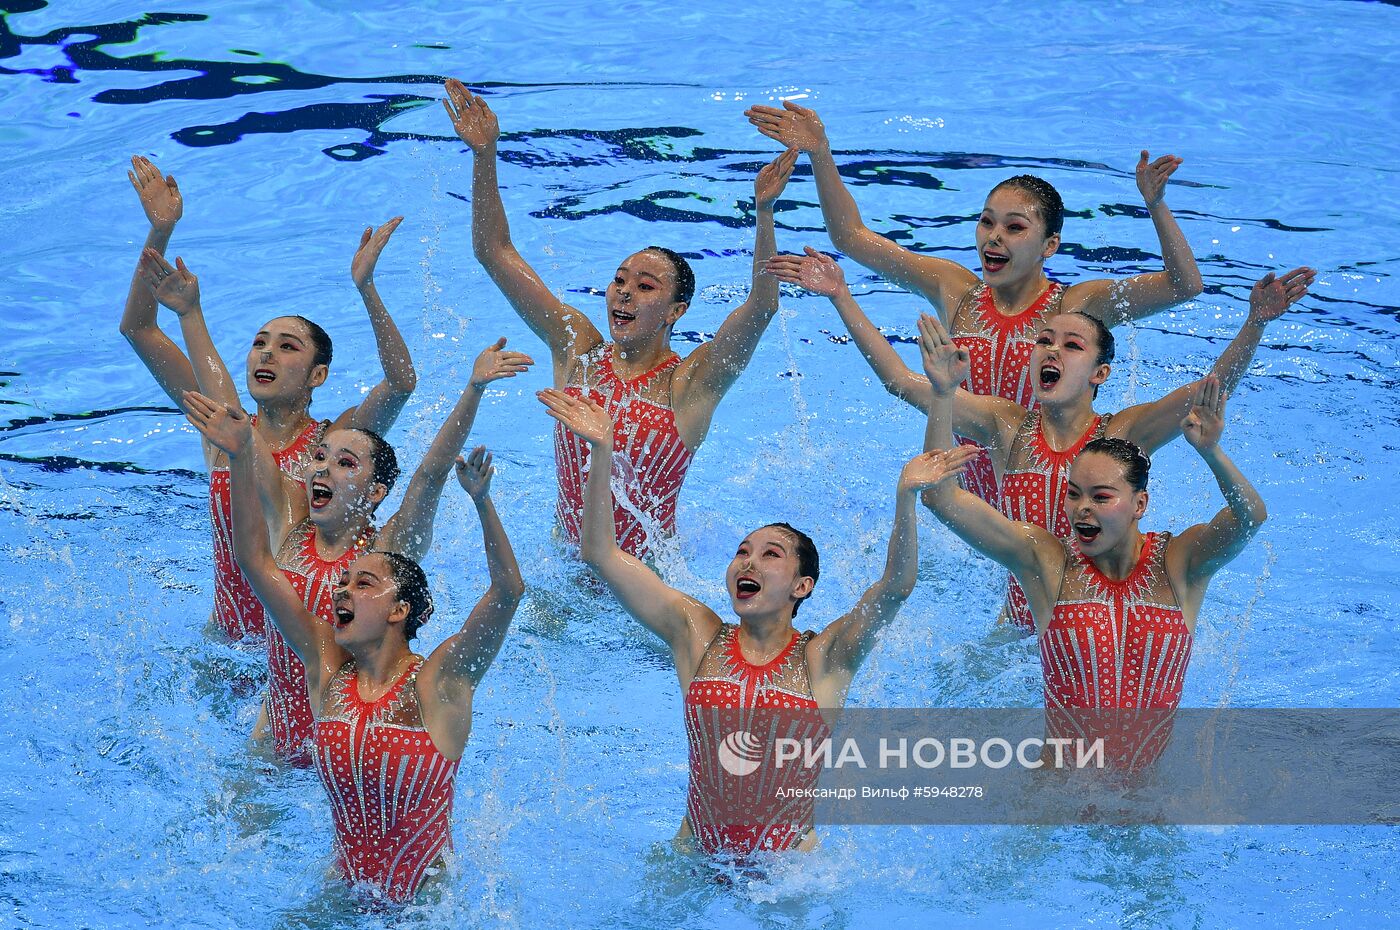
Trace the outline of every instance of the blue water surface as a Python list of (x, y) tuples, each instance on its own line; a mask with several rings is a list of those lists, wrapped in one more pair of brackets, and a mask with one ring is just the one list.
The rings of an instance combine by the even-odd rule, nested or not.
[[(701, 288), (677, 335), (680, 352), (712, 333), (748, 290), (753, 173), (777, 151), (742, 119), (746, 106), (794, 96), (819, 110), (867, 223), (910, 248), (972, 263), (974, 217), (989, 187), (1015, 172), (1041, 173), (1061, 190), (1070, 213), (1049, 273), (1066, 282), (1160, 268), (1159, 248), (1132, 179), (1139, 148), (1186, 159), (1168, 193), (1206, 279), (1202, 297), (1120, 334), (1120, 361), (1099, 405), (1113, 411), (1198, 378), (1243, 321), (1249, 285), (1267, 270), (1318, 267), (1315, 292), (1272, 327), (1229, 411), (1226, 447), (1267, 498), (1272, 518), (1245, 554), (1216, 578), (1201, 618), (1184, 702), (1197, 706), (1395, 707), (1400, 700), (1395, 517), (1400, 196), (1400, 9), (1377, 3), (1194, 0), (1175, 4), (812, 2), (793, 6), (519, 1), (486, 4), (185, 1), (161, 10), (123, 2), (11, 0), (0, 23), (0, 224), (8, 283), (0, 292), (0, 675), (0, 925), (22, 927), (516, 927), (1387, 926), (1397, 921), (1397, 833), (1383, 827), (1073, 828), (881, 826), (825, 829), (822, 849), (727, 883), (670, 848), (687, 784), (680, 698), (668, 657), (607, 598), (580, 586), (572, 558), (551, 539), (554, 481), (549, 422), (531, 395), (548, 382), (547, 366), (490, 392), (474, 434), (498, 453), (497, 499), (531, 590), (481, 691), (459, 780), (453, 870), (404, 914), (364, 911), (327, 878), (331, 818), (314, 775), (280, 771), (246, 753), (259, 655), (205, 634), (211, 594), (205, 482), (197, 440), (116, 331), (145, 224), (124, 172), (139, 152), (179, 178), (187, 210), (170, 249), (199, 273), (210, 330), (236, 373), (256, 326), (278, 313), (305, 312), (333, 332), (337, 363), (313, 410), (335, 415), (378, 380), (370, 330), (347, 273), (360, 229), (404, 214), (376, 278), (415, 355), (421, 384), (391, 438), (413, 464), (462, 388), (477, 351), (502, 334), (544, 363), (546, 354), (470, 255), (470, 158), (438, 104), (444, 76), (458, 76), (487, 97), (503, 124), (501, 183), (517, 246), (553, 289), (601, 322), (601, 289), (622, 257), (653, 242), (690, 255)], [(664, 568), (669, 581), (723, 608), (722, 567), (745, 531), (776, 518), (810, 529), (823, 551), (823, 580), (799, 620), (818, 627), (844, 611), (880, 570), (898, 466), (920, 447), (922, 421), (875, 383), (826, 300), (793, 292), (716, 419), (681, 498), (682, 554)], [(925, 516), (920, 585), (854, 684), (856, 706), (1005, 706), (1040, 700), (1035, 646), (991, 629), (1001, 575)], [(446, 495), (428, 568), (441, 604), (422, 645), (444, 638), (486, 585), (475, 515), (454, 487)], [(1216, 512), (1219, 492), (1190, 449), (1178, 443), (1156, 459), (1148, 527), (1179, 530)], [(859, 299), (912, 365), (919, 299), (845, 261)], [(779, 247), (830, 246), (804, 159), (778, 207)]]

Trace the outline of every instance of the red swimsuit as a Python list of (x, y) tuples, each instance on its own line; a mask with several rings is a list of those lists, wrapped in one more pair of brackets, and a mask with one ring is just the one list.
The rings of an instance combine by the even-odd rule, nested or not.
[(1109, 578), (1069, 543), (1064, 543), (1067, 561), (1064, 578), (1051, 620), (1040, 641), (1046, 705), (1051, 708), (1175, 708), (1179, 703), (1193, 640), (1167, 574), (1166, 555), (1171, 533), (1146, 533), (1138, 563), (1126, 580), (1116, 581)]
[[(212, 468), (210, 474), (209, 501), (213, 534), (214, 566), (214, 618), (221, 630), (231, 639), (263, 638), (266, 624), (264, 609), (236, 565), (233, 548), (230, 471), (226, 464)], [(279, 470), (297, 480), (302, 481), (302, 470), (310, 460), (328, 425), (328, 421), (311, 422), (287, 447), (273, 452)]]
[[(788, 645), (769, 662), (759, 667), (743, 659), (736, 626), (725, 624), (708, 646), (684, 699), (690, 770), (686, 819), (704, 852), (745, 855), (756, 850), (781, 850), (796, 848), (813, 827), (813, 798), (801, 796), (801, 790), (815, 787), (821, 768), (791, 763), (778, 767), (768, 759), (766, 771), (738, 774), (724, 767), (726, 747), (742, 752), (748, 740), (765, 745), (774, 734), (819, 743), (831, 735), (812, 692), (804, 650), (815, 634), (795, 631)], [(797, 797), (778, 797), (795, 789)]]
[[(1051, 283), (1029, 307), (1014, 316), (1007, 316), (997, 311), (991, 289), (980, 283), (966, 294), (950, 317), (954, 343), (970, 353), (971, 367), (966, 387), (971, 393), (1005, 398), (1029, 408), (1033, 401), (1033, 387), (1028, 361), (1044, 319), (1057, 314), (1065, 288), (1056, 281)], [(999, 495), (995, 474), (988, 456), (980, 455), (969, 464), (965, 477), (967, 489), (996, 507)], [(977, 445), (970, 440), (961, 439), (962, 444)]]
[[(1088, 442), (1104, 436), (1113, 414), (1097, 415), (1085, 431), (1069, 448), (1058, 452), (1051, 448), (1044, 435), (1039, 408), (1027, 412), (1010, 446), (1002, 480), (1000, 510), (1010, 520), (1035, 524), (1051, 532), (1060, 539), (1068, 539), (1072, 528), (1064, 509), (1069, 470), (1075, 458)], [(1001, 619), (1013, 623), (1029, 632), (1036, 628), (1023, 591), (1014, 577), (1010, 577)]]
[(1167, 573), (1166, 558), (1170, 533), (1146, 533), (1139, 561), (1127, 578), (1118, 582), (1107, 577), (1069, 542), (1063, 542), (1066, 554), (1065, 574), (1050, 622), (1040, 641), (1048, 731), (1056, 736), (1103, 742), (1105, 764), (1114, 769), (1136, 770), (1156, 760), (1169, 740), (1194, 642)]
[[(266, 642), (269, 674), (266, 704), (275, 752), (283, 761), (304, 768), (312, 763), (308, 745), (312, 737), (313, 716), (307, 693), (305, 667), (273, 624), (268, 624)], [(323, 559), (316, 550), (314, 524), (304, 519), (289, 532), (276, 556), (276, 563), (300, 596), (304, 605), (326, 623), (333, 623), (333, 592), (342, 574), (356, 558), (373, 546), (373, 533), (359, 541), (334, 561)]]
[(315, 727), (315, 762), (330, 800), (336, 834), (335, 845), (337, 865), (348, 882), (370, 885), (393, 902), (410, 901), (429, 868), (451, 847), (450, 819), (459, 760), (447, 760), (435, 746), (423, 723), (416, 678), (423, 660), (415, 656), (412, 666), (382, 697), (371, 703), (360, 700), (354, 661), (346, 662), (328, 685)]
[[(675, 354), (635, 379), (624, 380), (612, 369), (612, 346), (604, 343), (581, 358), (582, 377), (564, 388), (572, 396), (587, 395), (604, 406), (614, 421), (614, 481), (623, 483), (615, 504), (614, 523), (619, 547), (630, 554), (645, 558), (651, 552), (654, 537), (675, 535), (677, 499), (693, 454), (683, 443), (676, 427), (674, 410), (641, 394), (656, 378), (667, 377), (667, 396), (671, 377), (680, 360)], [(559, 423), (554, 433), (559, 493), (555, 515), (571, 543), (580, 539), (585, 475), (590, 457), (589, 445)]]

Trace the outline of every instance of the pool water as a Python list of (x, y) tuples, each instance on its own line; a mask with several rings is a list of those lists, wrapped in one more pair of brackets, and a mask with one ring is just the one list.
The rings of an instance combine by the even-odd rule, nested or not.
[[(554, 481), (549, 422), (532, 395), (548, 381), (546, 354), (470, 256), (470, 159), (438, 104), (444, 76), (458, 76), (486, 95), (502, 121), (502, 190), (518, 248), (564, 298), (600, 320), (601, 290), (619, 259), (652, 242), (689, 254), (701, 288), (677, 335), (680, 352), (711, 333), (748, 290), (752, 176), (777, 151), (741, 118), (745, 106), (795, 95), (820, 111), (866, 222), (911, 248), (971, 262), (974, 215), (994, 182), (1028, 170), (1058, 185), (1070, 214), (1050, 274), (1066, 282), (1160, 268), (1157, 243), (1132, 180), (1139, 148), (1186, 159), (1167, 195), (1197, 255), (1207, 290), (1198, 300), (1126, 331), (1100, 410), (1152, 398), (1200, 375), (1242, 322), (1249, 285), (1267, 269), (1319, 268), (1315, 292), (1271, 329), (1230, 409), (1225, 446), (1266, 497), (1272, 518), (1244, 555), (1218, 576), (1201, 617), (1184, 703), (1195, 706), (1395, 707), (1400, 700), (1395, 501), (1400, 199), (1400, 9), (1376, 3), (949, 4), (813, 2), (796, 7), (538, 2), (483, 4), (185, 2), (156, 14), (136, 3), (20, 0), (0, 20), (0, 231), (10, 282), (0, 295), (0, 682), (0, 925), (23, 927), (516, 927), (1214, 926), (1387, 926), (1400, 916), (1393, 828), (1206, 828), (848, 827), (824, 829), (822, 849), (717, 883), (712, 868), (670, 851), (687, 784), (680, 698), (668, 656), (608, 598), (591, 591), (551, 534)], [(123, 173), (133, 152), (179, 177), (187, 208), (171, 248), (200, 276), (209, 328), (236, 373), (254, 327), (279, 312), (305, 312), (333, 333), (337, 363), (313, 410), (333, 417), (378, 380), (369, 328), (347, 273), (360, 229), (405, 214), (376, 278), (414, 353), (421, 385), (390, 438), (413, 464), (455, 399), (480, 348), (503, 334), (542, 365), (491, 392), (473, 435), (497, 451), (496, 497), (531, 590), (476, 701), (474, 732), (459, 774), (453, 869), (404, 914), (366, 911), (325, 877), (332, 829), (314, 774), (282, 771), (246, 752), (259, 654), (210, 639), (206, 491), (197, 441), (116, 331), (145, 222)], [(700, 451), (680, 502), (681, 556), (665, 566), (670, 581), (723, 608), (723, 565), (746, 530), (778, 518), (810, 530), (826, 568), (801, 623), (819, 626), (845, 611), (880, 569), (898, 466), (920, 447), (923, 422), (876, 384), (825, 299), (791, 292)], [(852, 706), (1016, 706), (1040, 700), (1035, 646), (992, 629), (1001, 576), (924, 515), (920, 585), (855, 682)], [(440, 602), (423, 647), (450, 633), (486, 585), (477, 524), (463, 494), (448, 488), (428, 569)], [(1157, 457), (1148, 527), (1178, 530), (1216, 512), (1219, 492), (1181, 442)], [(912, 365), (918, 299), (844, 261), (858, 297)], [(829, 247), (804, 158), (778, 207), (779, 248)]]

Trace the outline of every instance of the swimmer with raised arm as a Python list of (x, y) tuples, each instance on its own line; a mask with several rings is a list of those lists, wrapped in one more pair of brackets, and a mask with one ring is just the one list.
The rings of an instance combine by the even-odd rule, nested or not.
[[(1081, 312), (1102, 320), (1107, 327), (1152, 315), (1199, 295), (1203, 286), (1194, 256), (1164, 197), (1166, 183), (1182, 162), (1171, 154), (1152, 160), (1144, 149), (1136, 166), (1137, 184), (1159, 238), (1165, 269), (1117, 280), (1094, 279), (1066, 287), (1047, 278), (1043, 264), (1059, 247), (1064, 214), (1063, 200), (1053, 186), (1037, 176), (1021, 175), (1003, 180), (990, 191), (977, 222), (976, 245), (983, 278), (959, 263), (906, 249), (869, 229), (842, 181), (822, 123), (815, 112), (786, 100), (782, 108), (754, 106), (745, 113), (760, 132), (786, 146), (808, 152), (828, 233), (836, 247), (866, 267), (927, 298), (944, 325), (972, 357), (970, 392), (1002, 397), (1030, 407), (1032, 383), (1026, 366), (1035, 337), (1046, 319), (1063, 312)], [(874, 330), (862, 313), (849, 314), (851, 302), (836, 304), (862, 351), (889, 392), (926, 411), (928, 386), (919, 374), (907, 368), (889, 346), (858, 338)], [(986, 500), (995, 504), (997, 488), (989, 467), (973, 465), (969, 486)], [(803, 257), (782, 256), (769, 267), (784, 280), (793, 281)], [(811, 249), (805, 260), (816, 260)]]
[(1119, 708), (1174, 708), (1179, 704), (1199, 612), (1211, 577), (1239, 554), (1266, 519), (1266, 507), (1256, 490), (1220, 448), (1226, 395), (1210, 377), (1180, 425), (1184, 437), (1210, 468), (1228, 505), (1212, 519), (1175, 535), (1167, 532), (1143, 533), (1138, 526), (1148, 507), (1149, 458), (1135, 444), (1120, 438), (1099, 438), (1087, 444), (1071, 465), (1063, 508), (1071, 529), (1070, 539), (1062, 539), (1035, 523), (1013, 521), (958, 485), (956, 478), (978, 451), (965, 445), (954, 449), (946, 423), (930, 417), (926, 447), (939, 449), (938, 482), (923, 494), (923, 502), (965, 542), (1010, 570), (1024, 590), (1039, 641), (1046, 706), (1052, 710)]
[[(1064, 313), (1045, 321), (1030, 359), (1036, 405), (1029, 409), (1003, 398), (971, 394), (959, 388), (966, 378), (970, 358), (933, 316), (924, 314), (919, 321), (921, 356), (933, 397), (928, 414), (940, 436), (951, 430), (978, 442), (988, 454), (1001, 487), (999, 510), (1011, 520), (1033, 523), (1065, 540), (1071, 536), (1071, 526), (1063, 506), (1073, 460), (1089, 442), (1103, 437), (1125, 439), (1149, 455), (1179, 435), (1185, 418), (1211, 384), (1231, 395), (1248, 369), (1266, 326), (1306, 293), (1315, 272), (1300, 267), (1277, 278), (1270, 272), (1253, 286), (1246, 322), (1203, 380), (1183, 386), (1156, 401), (1132, 406), (1117, 413), (1096, 413), (1093, 402), (1100, 385), (1108, 378), (1114, 354), (1114, 338), (1100, 320), (1078, 313)], [(1035, 627), (1021, 587), (1010, 578), (1001, 617), (1029, 632)]]
[[(677, 499), (692, 458), (707, 434), (715, 408), (746, 367), (778, 306), (778, 282), (764, 273), (765, 261), (775, 253), (773, 206), (789, 177), (798, 153), (789, 150), (759, 172), (755, 185), (756, 234), (752, 285), (747, 301), (730, 313), (714, 337), (682, 359), (671, 349), (672, 328), (687, 310), (695, 290), (694, 274), (682, 255), (656, 245), (630, 255), (618, 267), (606, 292), (608, 339), (578, 309), (562, 303), (514, 247), (497, 180), (498, 121), (484, 100), (450, 79), (444, 104), (459, 136), (473, 150), (472, 230), (474, 253), (515, 310), (551, 351), (554, 387), (590, 397), (605, 405), (618, 430), (614, 443), (627, 465), (626, 500), (618, 502), (615, 519), (618, 542), (628, 553), (649, 558), (659, 538), (675, 535)], [(579, 541), (589, 447), (560, 426), (556, 431), (555, 447), (559, 492), (555, 515), (568, 540)]]
[[(255, 428), (283, 471), (297, 476), (328, 429), (352, 426), (387, 432), (416, 386), (416, 376), (408, 350), (376, 289), (373, 276), (379, 256), (403, 217), (396, 217), (376, 230), (366, 228), (351, 264), (351, 277), (362, 298), (374, 332), (385, 377), (360, 403), (344, 411), (332, 422), (314, 420), (309, 411), (313, 391), (326, 380), (332, 355), (331, 339), (320, 326), (300, 315), (273, 317), (255, 334), (246, 361), (246, 387), (256, 406)], [(162, 257), (183, 211), (183, 197), (173, 176), (163, 176), (148, 159), (135, 155), (128, 176), (151, 225), (130, 287), (120, 329), (167, 395), (179, 406), (185, 391), (198, 391), (223, 403), (242, 408), (232, 376), (214, 346), (204, 322), (198, 279), (178, 257), (173, 267)], [(210, 509), (214, 543), (215, 593), (212, 621), (229, 639), (262, 638), (264, 629), (263, 609), (237, 570), (233, 559), (227, 459), (206, 441), (203, 452), (210, 477)], [(158, 327), (157, 301), (177, 313), (188, 356)]]
[[(468, 385), (427, 450), (406, 491), (399, 509), (379, 530), (373, 524), (375, 511), (394, 485), (400, 471), (395, 450), (376, 433), (356, 427), (329, 431), (314, 450), (302, 483), (276, 472), (265, 445), (258, 436), (244, 454), (250, 459), (256, 484), (233, 507), (251, 506), (261, 514), (276, 562), (308, 610), (328, 625), (334, 622), (333, 588), (347, 567), (370, 549), (386, 549), (419, 561), (430, 548), (438, 503), (454, 461), (467, 439), (487, 383), (525, 371), (533, 362), (527, 355), (505, 350), (503, 338), (477, 357)], [(275, 630), (267, 631), (269, 676), (266, 703), (273, 749), (278, 758), (295, 765), (310, 765), (308, 749), (313, 716), (306, 694), (306, 672), (293, 646)], [(223, 406), (198, 394), (185, 395), (186, 412), (210, 421)]]
[[(643, 562), (618, 547), (613, 525), (613, 500), (608, 469), (590, 469), (586, 486), (581, 553), (628, 613), (667, 642), (684, 699), (691, 767), (686, 816), (679, 836), (694, 836), (704, 851), (743, 855), (758, 850), (807, 849), (815, 845), (812, 800), (777, 801), (770, 779), (726, 780), (714, 764), (727, 716), (782, 713), (793, 737), (819, 740), (827, 728), (819, 710), (844, 707), (851, 680), (874, 646), (878, 633), (893, 620), (916, 584), (918, 557), (916, 495), (938, 474), (931, 469), (939, 456), (922, 454), (905, 465), (897, 482), (895, 514), (883, 573), (850, 611), (818, 632), (797, 630), (792, 622), (799, 607), (811, 594), (821, 570), (813, 540), (784, 522), (758, 528), (741, 541), (727, 571), (727, 588), (737, 624), (726, 623), (708, 606), (662, 582)], [(595, 455), (607, 460), (614, 454), (614, 424), (598, 402), (553, 389), (540, 394), (551, 416), (590, 445)], [(775, 774), (775, 782), (797, 788), (813, 786), (817, 772), (794, 765)], [(742, 794), (762, 787), (764, 794)]]
[[(491, 583), (460, 629), (425, 658), (413, 652), (411, 642), (434, 610), (426, 576), (415, 560), (396, 548), (369, 549), (348, 562), (329, 593), (334, 612), (330, 620), (311, 611), (276, 561), (258, 508), (252, 434), (242, 413), (191, 395), (189, 420), (232, 458), (236, 545), (238, 561), (273, 623), (305, 668), (303, 687), (314, 716), (314, 761), (329, 798), (335, 830), (335, 862), (345, 880), (392, 902), (409, 902), (430, 875), (441, 871), (444, 853), (450, 849), (454, 779), (470, 734), (474, 693), (499, 650), (525, 589), (511, 545), (490, 497), (491, 457), (482, 446), (455, 462), (457, 478), (476, 506)], [(415, 539), (388, 526), (379, 541), (393, 545)], [(420, 497), (440, 495), (440, 488), (419, 488)]]

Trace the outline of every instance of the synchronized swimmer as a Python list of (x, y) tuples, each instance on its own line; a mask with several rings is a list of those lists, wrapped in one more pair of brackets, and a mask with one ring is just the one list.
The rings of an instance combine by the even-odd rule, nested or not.
[[(1047, 278), (1044, 264), (1059, 247), (1065, 207), (1052, 185), (1026, 174), (995, 185), (976, 220), (981, 273), (897, 246), (867, 228), (842, 180), (818, 114), (793, 103), (747, 110), (749, 122), (786, 149), (756, 175), (752, 288), (711, 339), (681, 358), (671, 347), (672, 331), (695, 297), (695, 274), (678, 250), (651, 245), (623, 259), (606, 290), (607, 334), (555, 295), (515, 248), (496, 176), (498, 117), (480, 96), (449, 79), (443, 106), (472, 157), (472, 240), (476, 259), (551, 355), (552, 386), (538, 395), (555, 424), (556, 525), (625, 611), (667, 643), (682, 693), (691, 775), (680, 836), (708, 854), (809, 849), (816, 844), (811, 768), (740, 784), (715, 765), (721, 740), (759, 713), (784, 713), (789, 733), (820, 739), (878, 638), (914, 590), (918, 574), (917, 507), (920, 501), (974, 548), (1011, 571), (1003, 616), (1038, 637), (1047, 714), (1110, 708), (1173, 710), (1179, 703), (1204, 594), (1214, 573), (1239, 554), (1267, 517), (1262, 497), (1220, 448), (1226, 400), (1245, 374), (1267, 324), (1306, 294), (1316, 274), (1305, 267), (1255, 283), (1245, 324), (1204, 378), (1112, 415), (1093, 405), (1115, 358), (1111, 327), (1195, 298), (1203, 286), (1190, 248), (1163, 197), (1180, 158), (1139, 156), (1137, 182), (1163, 251), (1163, 271), (1064, 286)], [(256, 413), (248, 414), (204, 324), (197, 277), (163, 257), (184, 205), (178, 184), (138, 156), (129, 175), (150, 224), (120, 329), (203, 438), (214, 530), (215, 624), (229, 638), (265, 638), (269, 668), (263, 720), (281, 761), (317, 768), (333, 811), (336, 867), (347, 881), (388, 902), (406, 902), (447, 865), (455, 777), (470, 733), (473, 698), (527, 589), (491, 495), (492, 457), (482, 446), (461, 457), (487, 384), (527, 372), (534, 360), (499, 339), (478, 355), (466, 386), (414, 472), (397, 513), (376, 528), (374, 514), (399, 477), (398, 455), (384, 437), (417, 384), (410, 353), (374, 287), (374, 267), (402, 217), (363, 232), (351, 269), (374, 330), (385, 379), (333, 421), (312, 418), (308, 406), (330, 370), (331, 339), (303, 316), (276, 316), (259, 330), (248, 353), (246, 385)], [(779, 280), (828, 296), (885, 388), (925, 413), (923, 449), (901, 468), (883, 571), (850, 610), (818, 631), (797, 629), (793, 620), (821, 576), (817, 546), (805, 532), (783, 522), (758, 527), (740, 542), (725, 574), (733, 622), (664, 581), (652, 565), (661, 543), (676, 535), (676, 499), (720, 401), (741, 375), (778, 308)], [(837, 261), (808, 247), (803, 255), (778, 255), (773, 211), (801, 152), (808, 152), (830, 239), (849, 257), (926, 298), (935, 313), (919, 317), (921, 374), (906, 365), (853, 299)], [(430, 550), (440, 496), (453, 469), (479, 515), (490, 584), (460, 628), (425, 658), (411, 648), (434, 605), (420, 562)], [(1143, 532), (1151, 451), (1182, 435), (1214, 475), (1227, 504), (1212, 520), (1177, 533)], [(188, 356), (157, 326), (158, 303), (178, 315)]]

